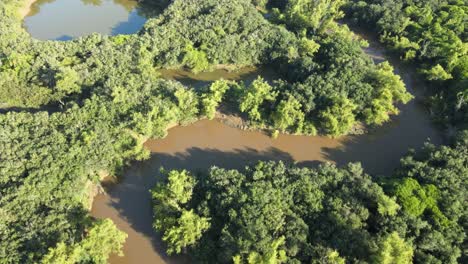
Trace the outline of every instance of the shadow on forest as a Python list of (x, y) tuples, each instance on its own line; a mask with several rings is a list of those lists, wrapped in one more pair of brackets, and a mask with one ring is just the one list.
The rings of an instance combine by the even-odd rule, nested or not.
[(9, 112), (14, 112), (18, 113), (25, 112), (30, 113), (47, 112), (50, 114), (52, 114), (58, 112), (62, 110), (59, 106), (52, 105), (48, 105), (46, 106), (42, 106), (38, 108), (20, 107), (10, 107), (0, 108), (0, 114), (6, 114)]

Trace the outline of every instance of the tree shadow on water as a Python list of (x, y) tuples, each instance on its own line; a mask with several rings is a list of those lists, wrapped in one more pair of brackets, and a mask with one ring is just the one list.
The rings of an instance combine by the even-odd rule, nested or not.
[(180, 169), (185, 169), (195, 172), (206, 171), (213, 166), (223, 167), (229, 169), (242, 169), (249, 165), (254, 165), (259, 161), (274, 160), (278, 161), (281, 160), (287, 163), (293, 163), (293, 158), (289, 154), (275, 148), (271, 148), (265, 151), (259, 151), (252, 149), (238, 149), (226, 152), (214, 149), (191, 148), (182, 153), (169, 154), (165, 153), (153, 153), (150, 160), (135, 163), (126, 173), (120, 183), (107, 189), (108, 194), (111, 199), (110, 206), (119, 212), (119, 217), (123, 219), (137, 232), (150, 239), (153, 246), (153, 251), (163, 257), (165, 261), (170, 263), (181, 262), (180, 258), (168, 257), (165, 252), (165, 247), (163, 243), (152, 227), (153, 215), (152, 217), (151, 196), (149, 191), (158, 181), (163, 180), (159, 170), (162, 167), (167, 170)]
[(379, 127), (374, 128), (364, 135), (354, 136), (347, 137), (342, 143), (344, 147), (338, 148), (323, 148), (322, 150), (325, 154), (326, 159), (336, 162), (338, 166), (342, 166), (350, 162), (360, 162), (367, 173), (374, 175), (380, 175), (391, 176), (395, 169), (399, 166), (401, 158), (407, 154), (410, 149), (418, 150), (427, 142), (438, 145), (443, 143), (442, 133), (433, 125), (424, 110), (420, 107), (416, 101), (412, 101), (408, 105), (400, 106), (401, 112), (399, 116), (392, 116), (392, 120)]
[(69, 35), (63, 35), (61, 36), (56, 38), (53, 40), (60, 41), (69, 41), (73, 39), (73, 37)]
[(170, 5), (172, 1), (170, 0), (140, 0), (138, 4), (138, 14), (147, 18), (152, 18), (156, 17), (164, 12), (165, 9)]
[(146, 22), (147, 19), (143, 17), (138, 15), (139, 14), (135, 11), (134, 11), (129, 14), (128, 20), (124, 22), (121, 22), (112, 28), (111, 35), (126, 34), (132, 34), (138, 32), (143, 26)]

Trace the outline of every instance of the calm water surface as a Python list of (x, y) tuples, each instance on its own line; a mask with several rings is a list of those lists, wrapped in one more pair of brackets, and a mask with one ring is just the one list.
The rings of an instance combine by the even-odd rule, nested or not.
[(277, 78), (277, 74), (273, 69), (266, 67), (261, 68), (251, 67), (245, 67), (238, 70), (232, 71), (224, 69), (219, 69), (212, 71), (208, 72), (204, 72), (196, 74), (186, 70), (175, 69), (166, 69), (158, 70), (162, 78), (170, 80), (176, 80), (187, 86), (190, 86), (196, 88), (200, 88), (209, 84), (216, 80), (222, 79), (243, 82), (247, 85), (252, 82), (260, 76), (265, 80), (271, 84)]
[[(437, 144), (442, 143), (442, 135), (432, 124), (428, 115), (421, 105), (421, 88), (412, 69), (408, 69), (392, 60), (396, 72), (402, 76), (409, 91), (417, 97), (408, 104), (400, 107), (401, 115), (393, 117), (392, 121), (362, 136), (351, 136), (335, 139), (316, 137), (281, 135), (275, 140), (259, 132), (244, 131), (229, 127), (215, 120), (211, 121), (203, 120), (186, 127), (176, 127), (170, 130), (168, 136), (164, 139), (147, 141), (146, 146), (152, 153), (151, 160), (142, 162), (136, 162), (127, 170), (119, 183), (105, 186), (107, 194), (98, 195), (94, 201), (92, 215), (99, 218), (111, 218), (121, 230), (125, 231), (129, 236), (124, 246), (124, 257), (112, 256), (109, 262), (114, 264), (147, 263), (176, 263), (191, 262), (185, 257), (167, 257), (164, 252), (164, 245), (152, 228), (152, 214), (149, 191), (160, 178), (159, 172), (160, 166), (169, 169), (188, 169), (194, 171), (205, 170), (214, 165), (222, 167), (241, 169), (260, 160), (280, 160), (297, 163), (301, 166), (314, 166), (322, 162), (332, 162), (341, 166), (349, 162), (361, 162), (368, 173), (390, 175), (392, 170), (398, 166), (399, 160), (410, 148), (419, 148), (427, 141)], [(162, 77), (169, 79), (176, 79), (193, 86), (202, 85), (217, 79), (243, 79), (247, 81), (262, 73), (253, 71), (229, 72), (221, 70), (196, 76), (183, 71), (161, 71)], [(378, 43), (370, 41), (371, 46), (366, 51), (377, 63), (387, 58)]]
[[(324, 137), (316, 137), (281, 135), (275, 140), (261, 133), (241, 130), (229, 127), (215, 120), (211, 121), (203, 120), (189, 126), (170, 129), (168, 136), (164, 139), (147, 141), (146, 146), (153, 153), (149, 161), (134, 163), (125, 173), (119, 184), (115, 185), (111, 184), (106, 188), (107, 192), (96, 197), (91, 214), (99, 218), (111, 218), (121, 230), (127, 232), (129, 236), (124, 246), (125, 257), (112, 256), (109, 262), (115, 264), (146, 263), (174, 263), (191, 262), (183, 257), (167, 257), (164, 252), (164, 245), (152, 229), (152, 214), (149, 191), (158, 179), (160, 166), (169, 169), (188, 169), (194, 171), (205, 170), (214, 165), (229, 168), (242, 168), (259, 160), (282, 160), (288, 162), (296, 162), (302, 166), (314, 166), (321, 162), (330, 162), (343, 165), (349, 162), (361, 162), (368, 173), (376, 174), (388, 174), (398, 166), (399, 160), (410, 148), (419, 148), (428, 140), (436, 144), (442, 143), (442, 137), (438, 130), (432, 125), (428, 116), (419, 103), (419, 94), (412, 88), (418, 85), (412, 78), (413, 74), (409, 72), (401, 72), (409, 90), (418, 98), (405, 106), (401, 106), (401, 114), (393, 118), (392, 121), (366, 135), (345, 137), (340, 139), (332, 139)], [(380, 50), (373, 47), (366, 51), (374, 55), (375, 61), (383, 58)], [(227, 79), (229, 76), (212, 76)]]
[(24, 20), (24, 25), (28, 32), (35, 38), (42, 40), (69, 40), (81, 36), (85, 36), (95, 32), (106, 35), (129, 34), (134, 33), (141, 29), (147, 19), (139, 10), (138, 1), (128, 0), (38, 0), (32, 4), (30, 11)]

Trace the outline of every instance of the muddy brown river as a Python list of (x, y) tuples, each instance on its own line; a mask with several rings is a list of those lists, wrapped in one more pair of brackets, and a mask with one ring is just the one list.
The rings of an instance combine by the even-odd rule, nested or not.
[[(168, 136), (164, 139), (147, 141), (145, 145), (152, 153), (151, 158), (143, 162), (135, 162), (125, 171), (118, 184), (103, 184), (107, 193), (98, 195), (94, 200), (91, 214), (96, 218), (111, 218), (119, 228), (129, 235), (124, 246), (124, 257), (112, 255), (109, 262), (113, 264), (180, 263), (190, 262), (186, 256), (166, 257), (164, 245), (152, 229), (152, 220), (151, 199), (149, 191), (158, 179), (160, 168), (173, 169), (205, 170), (214, 165), (227, 168), (241, 168), (261, 160), (282, 160), (290, 163), (295, 162), (302, 166), (314, 166), (321, 162), (332, 162), (340, 166), (350, 162), (361, 162), (368, 173), (375, 174), (389, 175), (409, 148), (419, 148), (427, 141), (437, 144), (442, 143), (442, 135), (431, 123), (428, 115), (420, 104), (422, 87), (414, 77), (414, 71), (390, 60), (404, 80), (408, 89), (417, 98), (408, 104), (400, 107), (401, 112), (399, 116), (394, 116), (391, 122), (362, 136), (350, 136), (337, 139), (316, 136), (316, 137), (281, 135), (275, 140), (260, 132), (245, 131), (230, 127), (215, 120), (211, 121), (203, 120), (186, 127), (176, 127), (170, 130)], [(24, 10), (24, 15), (29, 14), (25, 19), (24, 25), (33, 36), (40, 39), (52, 39), (65, 40), (95, 32), (111, 35), (136, 32), (143, 24), (147, 16), (151, 17), (158, 12), (157, 8), (150, 12), (148, 8), (142, 8), (148, 3), (158, 3), (154, 1), (112, 0), (96, 1), (71, 0), (41, 0)], [(198, 87), (220, 78), (250, 82), (259, 74), (271, 81), (272, 73), (267, 70), (259, 70), (252, 68), (246, 68), (238, 72), (230, 72), (222, 69), (211, 72), (194, 75), (188, 72), (173, 70), (160, 71), (163, 78), (178, 80), (187, 85)], [(380, 45), (374, 41), (370, 41), (370, 47), (365, 50), (377, 62), (387, 59)], [(51, 21), (58, 14), (62, 17), (59, 22)]]
[[(181, 263), (190, 261), (185, 257), (167, 257), (164, 252), (164, 245), (152, 229), (152, 214), (149, 191), (158, 179), (160, 168), (173, 169), (205, 170), (214, 165), (229, 168), (242, 168), (247, 165), (255, 163), (260, 160), (282, 160), (288, 162), (295, 162), (302, 166), (314, 166), (321, 162), (332, 162), (340, 166), (350, 162), (361, 162), (367, 172), (373, 174), (388, 175), (398, 166), (399, 160), (410, 148), (418, 149), (427, 141), (437, 144), (442, 143), (442, 134), (432, 124), (428, 114), (420, 104), (422, 89), (417, 80), (414, 79), (415, 74), (413, 70), (400, 65), (395, 61), (390, 60), (404, 80), (408, 89), (416, 98), (408, 104), (400, 107), (401, 112), (399, 116), (394, 116), (390, 122), (362, 136), (349, 136), (337, 139), (316, 136), (316, 137), (281, 135), (275, 140), (260, 132), (245, 131), (230, 127), (215, 120), (211, 121), (203, 120), (186, 127), (177, 127), (170, 129), (167, 138), (158, 140), (149, 140), (145, 145), (152, 153), (150, 161), (136, 162), (124, 173), (120, 183), (106, 186), (106, 194), (100, 194), (95, 198), (92, 210), (92, 215), (99, 218), (111, 218), (119, 228), (129, 235), (124, 247), (124, 257), (112, 256), (110, 260), (111, 264), (148, 263)], [(221, 78), (230, 79), (251, 78), (253, 72), (249, 71), (237, 74), (221, 71), (195, 76), (185, 72), (171, 71), (161, 73), (165, 78), (176, 79), (195, 86), (201, 82), (206, 82)], [(370, 41), (370, 47), (365, 50), (377, 62), (387, 59), (381, 47), (374, 41)]]

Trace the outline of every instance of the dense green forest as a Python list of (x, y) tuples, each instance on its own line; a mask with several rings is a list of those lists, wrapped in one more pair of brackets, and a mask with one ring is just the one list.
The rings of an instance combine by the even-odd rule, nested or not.
[[(319, 133), (334, 136), (346, 134), (360, 122), (370, 125), (379, 125), (389, 120), (389, 115), (399, 113), (394, 104), (400, 102), (407, 103), (411, 98), (399, 77), (393, 74), (393, 68), (387, 63), (375, 65), (361, 49), (362, 45), (345, 26), (329, 23), (327, 33), (299, 34), (267, 21), (250, 1), (207, 1), (174, 1), (162, 15), (148, 21), (143, 29), (136, 35), (109, 37), (96, 35), (69, 42), (43, 42), (32, 39), (20, 26), (12, 5), (4, 6), (2, 22), (2, 63), (0, 75), (0, 99), (7, 107), (36, 108), (47, 106), (66, 106), (67, 102), (80, 102), (95, 95), (111, 100), (130, 97), (119, 93), (132, 93), (130, 86), (143, 86), (151, 84), (139, 82), (133, 78), (115, 78), (135, 74), (156, 80), (158, 68), (188, 68), (196, 72), (213, 69), (221, 66), (235, 68), (246, 66), (275, 64), (280, 67), (278, 80), (269, 86), (259, 81), (246, 89), (240, 84), (229, 84), (227, 88), (220, 92), (218, 100), (210, 97), (210, 86), (197, 92), (200, 98), (199, 111), (201, 116), (213, 116), (201, 110), (211, 110), (220, 104), (242, 105), (241, 110), (252, 126), (293, 133), (312, 134)], [(231, 92), (231, 103), (221, 99), (226, 92)], [(257, 95), (266, 91), (270, 94), (268, 98)], [(170, 95), (157, 94), (166, 100)], [(129, 79), (134, 80), (131, 84), (127, 83)]]
[(330, 165), (322, 165), (315, 169), (301, 168), (273, 162), (263, 162), (242, 171), (213, 168), (208, 172), (194, 175), (186, 171), (171, 171), (166, 173), (168, 179), (163, 183), (159, 183), (152, 191), (154, 206), (154, 227), (161, 232), (167, 244), (169, 253), (179, 253), (188, 247), (195, 260), (204, 263), (410, 263), (464, 263), (466, 259), (467, 202), (466, 191), (468, 183), (468, 150), (466, 142), (460, 142), (450, 147), (435, 147), (428, 144), (419, 154), (412, 153), (402, 159), (401, 168), (390, 178), (377, 178), (365, 174), (359, 164), (352, 164), (340, 169)]
[(465, 127), (468, 122), (468, 54), (467, 37), (468, 2), (464, 0), (432, 1), (408, 0), (350, 0), (346, 7), (349, 19), (358, 25), (368, 25), (369, 29), (379, 35), (381, 41), (404, 60), (415, 63), (430, 85), (433, 94), (429, 101), (438, 120), (447, 125), (459, 125)]
[[(89, 216), (89, 198), (95, 185), (106, 175), (119, 175), (131, 161), (147, 159), (149, 154), (142, 144), (149, 138), (163, 138), (172, 124), (187, 124), (203, 118), (213, 118), (220, 106), (228, 106), (248, 121), (251, 127), (277, 132), (326, 135), (334, 137), (350, 133), (358, 124), (373, 126), (382, 124), (398, 113), (397, 103), (407, 103), (412, 97), (389, 63), (375, 64), (361, 49), (367, 45), (344, 26), (334, 21), (343, 17), (341, 8), (345, 1), (176, 0), (171, 2), (162, 14), (149, 20), (138, 34), (109, 37), (96, 34), (65, 42), (35, 40), (24, 30), (19, 12), (26, 0), (5, 0), (0, 2), (0, 263), (106, 263), (110, 252), (119, 253), (126, 236), (107, 220), (97, 221)], [(430, 146), (403, 159), (401, 168), (391, 182), (366, 175), (356, 163), (341, 169), (327, 164), (316, 169), (302, 169), (277, 163), (263, 163), (244, 172), (214, 169), (204, 175), (193, 176), (187, 172), (169, 172), (169, 185), (158, 185), (153, 192), (156, 213), (155, 228), (163, 233), (170, 253), (178, 253), (187, 248), (194, 248), (194, 259), (224, 262), (313, 261), (329, 263), (357, 262), (361, 261), (385, 263), (414, 259), (416, 263), (454, 263), (462, 259), (467, 223), (466, 211), (467, 141), (460, 140), (452, 146), (438, 148)], [(427, 73), (442, 74), (448, 80), (430, 80), (440, 87), (455, 87), (434, 96), (433, 101), (446, 108), (451, 119), (466, 123), (466, 46), (464, 33), (457, 21), (449, 22), (441, 11), (440, 16), (459, 38), (465, 50), (447, 54), (436, 45), (431, 57), (414, 52), (413, 59), (430, 66), (434, 59), (442, 66), (425, 68)], [(198, 72), (221, 68), (237, 69), (247, 66), (263, 66), (274, 65), (278, 72), (278, 79), (269, 83), (260, 77), (250, 84), (220, 80), (198, 89), (160, 78), (158, 70), (164, 68), (183, 68)], [(441, 46), (459, 43), (442, 37), (438, 41)], [(352, 11), (359, 20), (369, 10), (364, 8), (362, 12)], [(368, 21), (377, 25), (377, 15)], [(148, 6), (158, 1), (144, 0)], [(357, 7), (349, 3), (346, 10)]]

